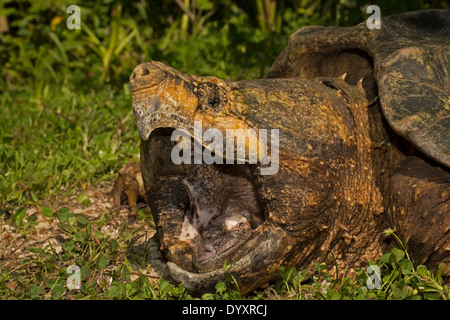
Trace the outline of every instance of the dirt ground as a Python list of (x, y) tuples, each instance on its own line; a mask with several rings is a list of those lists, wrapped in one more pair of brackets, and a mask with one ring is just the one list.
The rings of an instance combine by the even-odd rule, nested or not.
[[(110, 213), (111, 218), (109, 225), (117, 227), (125, 222), (130, 233), (136, 232), (135, 238), (138, 239), (127, 250), (147, 257), (148, 265), (146, 269), (147, 275), (156, 281), (163, 274), (168, 274), (167, 265), (163, 262), (159, 249), (159, 243), (154, 239), (155, 230), (150, 223), (144, 223), (142, 219), (130, 219), (130, 209), (126, 205), (114, 210), (112, 202), (107, 195), (113, 186), (106, 184), (77, 192), (70, 196), (60, 196), (41, 202), (41, 206), (49, 207), (55, 212), (61, 208), (68, 208), (72, 214), (83, 214), (91, 221), (95, 221), (105, 213)], [(60, 253), (62, 249), (61, 244), (69, 238), (59, 227), (59, 220), (55, 218), (48, 218), (44, 216), (38, 206), (28, 206), (26, 212), (25, 219), (35, 214), (37, 218), (35, 226), (26, 230), (26, 232), (20, 232), (12, 225), (8, 216), (4, 215), (0, 220), (0, 265), (9, 269), (15, 269), (21, 265), (23, 259), (31, 257), (34, 253), (30, 252), (27, 248), (43, 248), (50, 243), (55, 253)], [(90, 199), (90, 204), (80, 204), (77, 200), (77, 196), (82, 192)]]

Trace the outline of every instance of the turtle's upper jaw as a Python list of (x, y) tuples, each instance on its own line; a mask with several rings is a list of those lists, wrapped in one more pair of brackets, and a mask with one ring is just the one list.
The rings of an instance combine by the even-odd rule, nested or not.
[[(248, 105), (244, 103), (230, 103), (237, 99), (235, 95), (240, 93), (239, 88), (235, 86), (233, 82), (224, 81), (215, 77), (201, 77), (180, 72), (157, 61), (152, 61), (137, 66), (132, 73), (130, 81), (132, 91), (133, 109), (137, 124), (142, 140), (146, 141), (155, 128), (168, 127), (187, 130), (193, 135), (194, 126), (195, 122), (201, 123), (205, 131), (212, 128), (222, 131), (224, 136), (227, 129), (239, 129), (246, 130), (253, 127), (250, 121), (245, 121), (245, 115), (248, 110)], [(257, 144), (256, 138), (250, 136), (247, 144)]]
[[(130, 77), (130, 82), (132, 91), (133, 107), (135, 117), (142, 140), (147, 140), (150, 134), (155, 128), (167, 126), (168, 127), (178, 127), (182, 126), (187, 122), (197, 106), (197, 98), (192, 94), (192, 90), (181, 90), (180, 88), (184, 86), (189, 86), (198, 81), (196, 76), (184, 74), (161, 63), (156, 61), (152, 61), (137, 66), (133, 71)], [(178, 112), (174, 113), (174, 109), (182, 110), (185, 112)]]

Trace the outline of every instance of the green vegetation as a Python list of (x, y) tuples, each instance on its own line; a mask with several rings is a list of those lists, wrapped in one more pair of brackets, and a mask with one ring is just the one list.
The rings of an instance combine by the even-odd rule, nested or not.
[(326, 264), (316, 264), (315, 272), (312, 276), (312, 282), (303, 283), (308, 272), (304, 271), (299, 273), (293, 268), (286, 270), (281, 267), (282, 284), (290, 299), (296, 299), (359, 300), (369, 299), (374, 300), (418, 300), (425, 299), (436, 300), (441, 299), (446, 300), (450, 299), (450, 294), (448, 286), (443, 286), (441, 277), (443, 264), (440, 265), (436, 273), (430, 272), (425, 266), (421, 265), (414, 267), (403, 245), (393, 230), (387, 229), (384, 233), (394, 236), (402, 249), (395, 247), (389, 252), (385, 253), (378, 261), (370, 261), (368, 265), (379, 272), (372, 273), (365, 270), (356, 270), (356, 279), (345, 276), (341, 279), (330, 276)]
[[(23, 260), (14, 268), (7, 266), (0, 251), (0, 299), (113, 299), (181, 299), (190, 298), (182, 286), (174, 287), (162, 278), (154, 283), (134, 269), (126, 252), (137, 233), (123, 225), (119, 227), (117, 239), (107, 238), (100, 230), (108, 225), (110, 215), (107, 211), (94, 221), (65, 209), (52, 209), (46, 206), (48, 199), (64, 195), (76, 195), (81, 205), (90, 201), (81, 191), (102, 183), (111, 183), (122, 166), (137, 156), (139, 139), (132, 111), (128, 76), (137, 64), (150, 60), (159, 60), (185, 72), (237, 80), (263, 77), (276, 57), (286, 45), (289, 35), (299, 27), (307, 25), (355, 25), (369, 16), (364, 11), (365, 0), (301, 0), (293, 1), (255, 0), (242, 2), (233, 0), (115, 1), (64, 1), (5, 1), (0, 4), (0, 221), (1, 241), (5, 241), (4, 224), (12, 224), (15, 233), (30, 236), (36, 233), (38, 215), (59, 223), (59, 228), (69, 237), (58, 254), (50, 243), (42, 248), (28, 247), (32, 257)], [(332, 279), (322, 265), (318, 265), (315, 275), (305, 281), (305, 271), (299, 274), (292, 269), (280, 269), (281, 281), (251, 298), (328, 299), (358, 298), (389, 299), (412, 298), (449, 298), (448, 288), (442, 286), (439, 271), (434, 275), (421, 266), (413, 267), (403, 250), (397, 249), (385, 255), (376, 264), (382, 269), (382, 288), (376, 292), (363, 286), (368, 276), (362, 271), (357, 278)], [(446, 8), (446, 1), (413, 0), (400, 4), (390, 1), (377, 2), (383, 15), (424, 8)], [(214, 293), (202, 297), (210, 299), (232, 299), (241, 297), (230, 275), (227, 280), (218, 284)], [(68, 291), (65, 284), (68, 276), (66, 269), (71, 263), (81, 267), (82, 288), (78, 291)], [(81, 7), (81, 29), (68, 29), (66, 8), (73, 3)], [(151, 215), (143, 209), (138, 215), (142, 223), (151, 224)], [(25, 208), (38, 207), (38, 213), (27, 216)]]
[[(59, 223), (59, 228), (68, 236), (58, 252), (50, 243), (41, 248), (33, 247), (26, 248), (33, 255), (22, 260), (16, 268), (4, 268), (0, 263), (0, 300), (11, 299), (193, 299), (182, 285), (174, 286), (161, 277), (154, 279), (143, 270), (148, 266), (142, 254), (135, 248), (130, 251), (137, 232), (128, 228), (126, 222), (118, 227), (111, 226), (111, 215), (106, 212), (95, 221), (91, 221), (81, 214), (71, 213), (67, 208), (62, 208), (55, 212), (48, 207), (41, 211), (49, 219), (56, 219)], [(364, 270), (356, 270), (356, 278), (345, 276), (341, 278), (329, 275), (334, 266), (328, 267), (323, 264), (316, 264), (315, 272), (307, 278), (307, 270), (299, 272), (294, 268), (280, 267), (280, 280), (268, 287), (244, 297), (240, 294), (238, 284), (231, 273), (234, 263), (228, 265), (226, 261), (223, 266), (227, 275), (224, 281), (217, 283), (215, 293), (208, 293), (196, 298), (201, 300), (266, 299), (284, 299), (299, 300), (322, 299), (330, 300), (349, 299), (359, 300), (366, 299), (383, 300), (412, 299), (416, 300), (425, 299), (450, 299), (449, 287), (442, 284), (442, 264), (436, 272), (431, 272), (424, 266), (414, 267), (405, 250), (394, 247), (391, 251), (385, 254), (376, 262), (372, 261), (368, 265), (377, 266), (380, 272), (376, 277), (372, 276), (373, 289), (369, 289), (368, 280), (371, 275)], [(79, 290), (70, 290), (66, 284), (71, 274), (67, 269), (70, 265), (77, 265), (80, 269), (81, 286)], [(31, 232), (32, 220), (24, 221), (23, 209), (21, 214), (12, 216), (17, 232)], [(391, 229), (385, 232), (395, 237), (399, 242), (400, 247), (404, 247)], [(148, 246), (148, 240), (144, 238), (143, 247)], [(150, 217), (142, 217), (142, 223)]]

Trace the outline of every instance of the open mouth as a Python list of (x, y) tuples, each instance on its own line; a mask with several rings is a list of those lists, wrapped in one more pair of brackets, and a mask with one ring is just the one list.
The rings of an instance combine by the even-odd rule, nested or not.
[(243, 244), (253, 237), (256, 230), (265, 220), (263, 207), (259, 198), (255, 179), (258, 172), (258, 164), (211, 164), (199, 163), (194, 150), (203, 152), (206, 148), (189, 136), (192, 148), (189, 161), (175, 165), (173, 159), (173, 150), (179, 141), (172, 141), (173, 128), (157, 128), (150, 134), (149, 143), (142, 144), (141, 154), (144, 158), (144, 176), (151, 177), (147, 183), (150, 188), (149, 204), (154, 215), (162, 250), (169, 261), (173, 262), (186, 271), (203, 273), (221, 268), (226, 259), (229, 263), (240, 259), (246, 250), (240, 250)]

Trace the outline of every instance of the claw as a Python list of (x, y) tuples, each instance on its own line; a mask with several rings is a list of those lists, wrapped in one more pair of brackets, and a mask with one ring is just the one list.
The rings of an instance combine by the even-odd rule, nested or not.
[(140, 170), (140, 163), (133, 162), (120, 169), (117, 179), (111, 191), (108, 195), (110, 199), (113, 203), (115, 208), (121, 207), (122, 198), (126, 197), (129, 206), (131, 210), (131, 215), (134, 216), (136, 212), (136, 206), (139, 201), (145, 201), (145, 194), (142, 176)]

